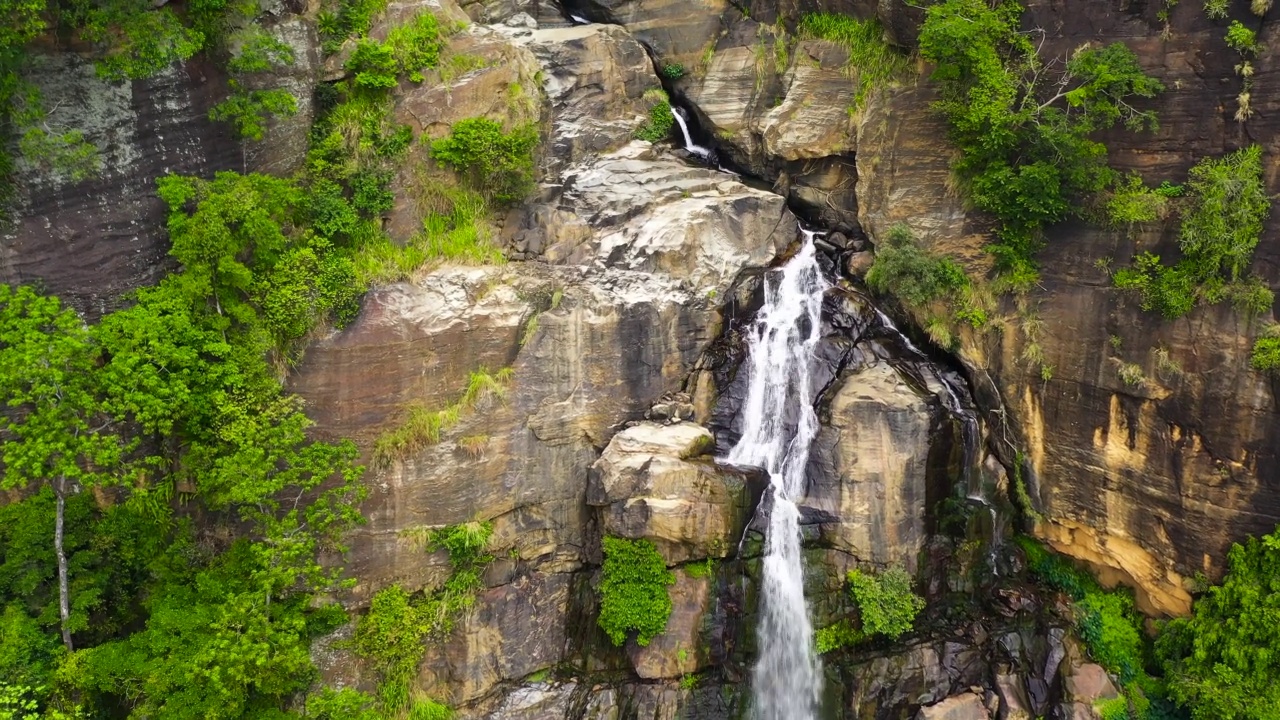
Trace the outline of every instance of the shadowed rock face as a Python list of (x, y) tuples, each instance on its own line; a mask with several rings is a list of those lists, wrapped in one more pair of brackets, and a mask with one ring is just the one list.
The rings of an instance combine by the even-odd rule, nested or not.
[(216, 169), (241, 169), (242, 157), (226, 126), (209, 121), (206, 114), (225, 94), (225, 81), (211, 64), (197, 63), (171, 69), (149, 80), (112, 84), (97, 78), (92, 61), (69, 53), (35, 57), (28, 79), (39, 86), (53, 109), (48, 120), (57, 126), (78, 129), (101, 151), (102, 173), (97, 177), (77, 184), (36, 168), (20, 167), (14, 181), (19, 190), (15, 226), (0, 228), (0, 281), (17, 284), (36, 282), (93, 317), (118, 306), (120, 296), (137, 286), (156, 282), (168, 269), (167, 209), (155, 194), (154, 179), (170, 172), (210, 177)]

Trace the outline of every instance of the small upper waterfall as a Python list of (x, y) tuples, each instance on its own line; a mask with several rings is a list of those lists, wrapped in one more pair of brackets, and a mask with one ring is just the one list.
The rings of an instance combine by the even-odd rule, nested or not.
[(820, 664), (815, 652), (812, 625), (804, 596), (798, 500), (805, 492), (805, 473), (811, 444), (820, 427), (812, 403), (810, 364), (819, 338), (822, 297), (828, 286), (817, 264), (812, 232), (804, 231), (805, 241), (797, 255), (765, 278), (765, 300), (749, 335), (748, 390), (741, 412), (742, 436), (728, 456), (729, 462), (764, 467), (770, 476), (771, 512), (762, 574), (761, 615), (758, 630), (760, 656), (752, 676), (752, 717), (756, 720), (812, 720), (815, 716), (822, 685)]
[(685, 149), (691, 153), (706, 160), (710, 155), (710, 149), (695, 144), (692, 140), (688, 125), (681, 108), (676, 107), (672, 107), (672, 113), (674, 118), (682, 133)]

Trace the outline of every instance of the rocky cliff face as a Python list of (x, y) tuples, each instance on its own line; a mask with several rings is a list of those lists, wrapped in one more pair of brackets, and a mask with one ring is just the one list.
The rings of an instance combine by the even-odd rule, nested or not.
[[(422, 663), (417, 688), (476, 718), (730, 718), (743, 713), (742, 682), (751, 663), (762, 522), (759, 473), (713, 462), (736, 438), (743, 385), (741, 329), (759, 304), (761, 278), (798, 240), (798, 215), (828, 228), (826, 269), (834, 279), (866, 266), (865, 247), (898, 221), (978, 275), (987, 271), (987, 224), (950, 191), (945, 127), (927, 110), (933, 94), (915, 65), (851, 112), (859, 70), (836, 44), (794, 38), (779, 20), (816, 5), (601, 0), (568, 4), (565, 10), (601, 23), (570, 26), (544, 1), (427, 3), (448, 18), (480, 21), (451, 38), (451, 48), (490, 61), (445, 82), (397, 90), (395, 118), (429, 137), (472, 115), (539, 124), (543, 137), (539, 195), (506, 216), (501, 232), (511, 264), (425, 267), (411, 281), (372, 290), (352, 326), (316, 340), (291, 381), (326, 435), (355, 438), (370, 464), (367, 523), (352, 540), (353, 610), (392, 582), (412, 590), (436, 586), (448, 572), (448, 559), (421, 546), (423, 530), (473, 520), (492, 521), (494, 555), (476, 604)], [(1124, 263), (1136, 247), (1172, 248), (1171, 228), (1130, 235), (1070, 224), (1053, 231), (1031, 308), (1004, 301), (1005, 332), (960, 335), (957, 362), (900, 334), (847, 276), (827, 296), (813, 393), (823, 425), (812, 452), (804, 514), (809, 596), (819, 627), (840, 615), (843, 572), (854, 567), (906, 566), (932, 597), (966, 595), (974, 612), (932, 615), (919, 638), (844, 654), (828, 665), (826, 716), (868, 718), (1088, 717), (1090, 702), (1115, 691), (1072, 641), (1063, 620), (1030, 595), (989, 596), (992, 571), (1012, 569), (963, 536), (999, 543), (999, 523), (973, 519), (1003, 502), (1017, 446), (1027, 450), (1029, 489), (1044, 519), (1034, 530), (1057, 549), (1091, 563), (1107, 581), (1135, 585), (1145, 611), (1178, 614), (1189, 607), (1185, 576), (1216, 572), (1228, 542), (1276, 523), (1273, 387), (1248, 369), (1250, 325), (1225, 309), (1203, 309), (1176, 323), (1161, 322), (1111, 290), (1095, 259)], [(288, 169), (304, 148), (308, 109), (261, 145), (241, 147), (205, 119), (223, 79), (199, 63), (134, 86), (101, 86), (83, 61), (62, 59), (39, 70), (38, 82), (95, 99), (69, 120), (108, 152), (104, 177), (75, 187), (28, 169), (19, 224), (5, 237), (0, 272), (8, 282), (38, 281), (94, 313), (163, 272), (166, 241), (152, 179), (169, 171), (207, 176), (217, 169)], [(1028, 21), (1046, 29), (1048, 52), (1065, 52), (1087, 40), (1127, 39), (1169, 88), (1158, 104), (1163, 127), (1156, 136), (1109, 138), (1115, 164), (1176, 182), (1194, 161), (1266, 135), (1267, 99), (1247, 125), (1232, 122), (1231, 57), (1191, 5), (1175, 10), (1171, 41), (1158, 40), (1154, 9), (1099, 1), (1072, 5), (1032, 2)], [(676, 576), (669, 628), (650, 645), (613, 648), (595, 624), (601, 535), (652, 539)], [(656, 70), (677, 62), (688, 72), (667, 86), (725, 162), (771, 185), (703, 167), (669, 148), (633, 140), (661, 86)], [(453, 406), (478, 372), (496, 384), (435, 442), (393, 457), (371, 453), (378, 436), (403, 424), (412, 411)], [(301, 87), (342, 76), (341, 61), (320, 59), (310, 18), (285, 16), (274, 27), (304, 58), (289, 80)], [(887, 2), (820, 3), (821, 8), (880, 17), (893, 39), (911, 43), (919, 10)], [(422, 222), (412, 191), (420, 149), (401, 170), (388, 232), (404, 239)], [(344, 650), (338, 634), (317, 653), (328, 680), (367, 687), (372, 681)], [(939, 507), (947, 499), (967, 504), (967, 528), (950, 537)], [(1276, 246), (1263, 241), (1254, 270), (1275, 280)], [(1053, 369), (1051, 380), (1022, 360), (1033, 342)], [(373, 33), (423, 6), (394, 2)], [(1142, 365), (1146, 381), (1136, 386), (1118, 378), (1119, 362)], [(1265, 58), (1256, 77), (1262, 87), (1275, 71)]]

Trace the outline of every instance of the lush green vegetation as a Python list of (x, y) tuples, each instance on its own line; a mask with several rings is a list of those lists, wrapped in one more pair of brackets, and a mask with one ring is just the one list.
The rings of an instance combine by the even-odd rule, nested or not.
[(518, 202), (528, 195), (534, 185), (534, 163), (533, 152), (539, 141), (536, 126), (524, 125), (507, 132), (500, 123), (484, 118), (471, 118), (455, 123), (449, 135), (430, 142), (431, 156), (439, 163), (457, 172), (470, 187), (492, 201), (502, 204)]
[(907, 227), (900, 224), (892, 227), (876, 246), (874, 264), (868, 269), (865, 279), (868, 286), (877, 293), (894, 295), (911, 308), (923, 308), (935, 300), (956, 298), (970, 283), (962, 267), (950, 259), (932, 254), (921, 247)]
[[(646, 124), (636, 131), (636, 138), (650, 142), (658, 142), (668, 139), (675, 124), (674, 114), (669, 101), (664, 91), (651, 91), (655, 95), (651, 98), (656, 101), (650, 110), (650, 117)], [(648, 92), (645, 97), (650, 97)]]
[(373, 457), (376, 463), (384, 465), (403, 459), (427, 446), (439, 443), (442, 433), (457, 425), (465, 413), (490, 397), (505, 398), (507, 385), (513, 374), (512, 368), (505, 368), (492, 375), (483, 369), (471, 373), (466, 388), (457, 401), (441, 409), (432, 410), (422, 406), (411, 407), (403, 423), (384, 433), (375, 442)]
[(603, 542), (604, 560), (599, 588), (600, 608), (598, 623), (615, 645), (621, 646), (633, 632), (637, 643), (646, 647), (652, 639), (664, 631), (672, 609), (672, 603), (666, 587), (675, 583), (675, 577), (651, 541), (604, 537)]
[(1066, 559), (1051, 552), (1031, 538), (1019, 536), (1016, 541), (1026, 556), (1028, 568), (1042, 584), (1069, 596), (1076, 619), (1076, 630), (1093, 660), (1101, 665), (1118, 680), (1124, 697), (1105, 708), (1113, 717), (1131, 720), (1155, 720), (1180, 717), (1171, 701), (1178, 696), (1170, 692), (1163, 681), (1149, 673), (1150, 645), (1142, 630), (1142, 617), (1135, 609), (1131, 592), (1126, 589), (1104, 590), (1091, 575), (1074, 567)]
[(1208, 589), (1195, 603), (1192, 617), (1168, 621), (1155, 647), (1165, 672), (1171, 696), (1190, 709), (1194, 720), (1264, 720), (1280, 714), (1280, 689), (1274, 681), (1280, 674), (1280, 627), (1275, 620), (1280, 601), (1280, 534), (1275, 533), (1234, 545), (1228, 555), (1228, 570), (1220, 585)]
[(841, 45), (849, 52), (847, 68), (853, 75), (855, 82), (854, 97), (851, 110), (857, 110), (863, 107), (870, 93), (908, 75), (910, 71), (910, 62), (907, 55), (885, 42), (883, 29), (876, 19), (861, 20), (835, 13), (808, 13), (801, 17), (797, 30), (801, 37), (824, 39)]
[(367, 39), (360, 39), (344, 67), (352, 76), (352, 83), (359, 88), (375, 91), (392, 88), (397, 85), (399, 76), (404, 75), (414, 82), (422, 83), (425, 79), (423, 71), (438, 67), (445, 36), (434, 15), (429, 12), (423, 12), (407, 24), (394, 28), (389, 32), (385, 43)]
[(440, 588), (410, 596), (400, 585), (392, 585), (376, 594), (367, 613), (360, 618), (351, 641), (352, 648), (380, 673), (379, 694), (380, 706), (385, 713), (392, 714), (410, 708), (409, 717), (448, 717), (448, 708), (429, 700), (419, 700), (411, 706), (409, 689), (426, 649), (425, 640), (441, 641), (452, 629), (457, 615), (474, 604), (475, 596), (483, 586), (481, 578), (484, 569), (493, 558), (486, 553), (493, 526), (488, 523), (467, 523), (434, 530), (427, 535), (427, 549), (448, 551), (452, 572)]
[(1199, 302), (1214, 304), (1227, 299), (1247, 313), (1260, 314), (1269, 309), (1273, 300), (1272, 292), (1258, 280), (1245, 276), (1270, 211), (1270, 199), (1265, 189), (1260, 147), (1255, 145), (1217, 159), (1206, 158), (1190, 170), (1183, 203), (1179, 240), (1182, 257), (1175, 266), (1165, 265), (1159, 256), (1149, 252), (1139, 253), (1131, 267), (1119, 269), (1112, 275), (1116, 287), (1134, 291), (1140, 295), (1143, 309), (1158, 311), (1170, 319), (1185, 315)]
[(240, 137), (253, 140), (263, 140), (269, 118), (291, 116), (297, 113), (297, 99), (289, 92), (280, 88), (266, 89), (250, 89), (245, 86), (246, 76), (292, 65), (295, 59), (291, 46), (256, 28), (238, 39), (238, 46), (226, 66), (233, 77), (229, 80), (230, 96), (211, 110), (209, 116), (211, 120), (231, 122)]
[(332, 2), (326, 2), (317, 19), (317, 27), (322, 43), (322, 48), (326, 54), (335, 53), (349, 37), (362, 37), (367, 34), (372, 25), (374, 17), (386, 7), (387, 0), (337, 0), (335, 9)]
[(337, 568), (320, 564), (319, 555), (341, 552), (340, 535), (359, 519), (355, 506), (362, 494), (353, 444), (311, 442), (299, 401), (282, 393), (271, 357), (288, 357), (292, 341), (353, 299), (340, 255), (314, 235), (296, 230), (297, 188), (286, 180), (226, 173), (209, 182), (171, 176), (160, 181), (160, 195), (171, 207), (169, 230), (179, 271), (136, 294), (131, 305), (88, 327), (74, 312), (28, 288), (0, 288), (0, 394), (7, 408), (0, 430), (3, 488), (29, 493), (0, 511), (0, 607), (7, 630), (0, 642), (0, 663), (20, 663), (6, 692), (47, 715), (60, 712), (112, 717), (125, 710), (137, 716), (231, 718), (285, 709), (316, 678), (309, 654), (310, 640), (344, 621), (342, 609), (319, 598), (338, 587)]
[(1020, 30), (1021, 5), (1008, 0), (993, 6), (981, 0), (949, 0), (929, 7), (919, 40), (921, 56), (936, 65), (932, 78), (941, 93), (937, 108), (948, 120), (951, 139), (961, 152), (953, 170), (976, 207), (996, 216), (998, 241), (990, 248), (1009, 287), (1020, 290), (1031, 286), (1037, 277), (1034, 258), (1043, 228), (1067, 217), (1081, 198), (1109, 187), (1115, 176), (1106, 163), (1106, 147), (1091, 137), (1094, 132), (1121, 124), (1132, 130), (1155, 126), (1155, 115), (1132, 104), (1135, 100), (1152, 97), (1163, 89), (1160, 83), (1143, 73), (1133, 53), (1122, 44), (1080, 49), (1062, 61), (1041, 59), (1032, 38)]
[(1260, 336), (1255, 341), (1251, 356), (1251, 366), (1256, 370), (1268, 372), (1275, 372), (1280, 371), (1280, 325), (1272, 323), (1265, 326)]
[(815, 640), (818, 652), (823, 653), (849, 646), (873, 637), (883, 637), (895, 640), (912, 629), (915, 619), (925, 605), (924, 599), (913, 592), (911, 576), (902, 567), (893, 566), (876, 575), (855, 569), (847, 573), (846, 580), (849, 598), (857, 612), (856, 625), (853, 618), (841, 618), (830, 625), (815, 632)]

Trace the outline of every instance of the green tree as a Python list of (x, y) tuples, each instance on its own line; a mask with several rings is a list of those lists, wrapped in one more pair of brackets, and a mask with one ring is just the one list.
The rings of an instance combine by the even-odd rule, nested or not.
[(498, 203), (510, 203), (519, 201), (532, 190), (534, 179), (533, 151), (539, 140), (535, 126), (521, 126), (507, 133), (498, 122), (481, 117), (461, 120), (452, 127), (449, 135), (431, 142), (431, 156), (438, 162), (456, 171), (476, 190), (485, 194)]
[(2, 486), (6, 489), (26, 489), (36, 484), (50, 487), (56, 497), (56, 516), (53, 539), (58, 569), (59, 604), (63, 642), (68, 650), (73, 649), (70, 620), (69, 576), (64, 543), (66, 498), (86, 488), (122, 482), (120, 473), (129, 442), (113, 432), (114, 419), (105, 412), (94, 383), (96, 356), (88, 331), (75, 312), (64, 308), (56, 298), (41, 296), (25, 286), (16, 290), (0, 284), (0, 396), (8, 410), (0, 418), (0, 460), (3, 464)]
[(937, 108), (948, 120), (951, 138), (961, 152), (954, 167), (976, 205), (999, 219), (998, 242), (991, 249), (1011, 286), (1025, 287), (1035, 280), (1034, 258), (1042, 228), (1068, 216), (1076, 198), (1108, 187), (1114, 175), (1106, 165), (1106, 147), (1089, 137), (1093, 132), (1121, 124), (1132, 130), (1155, 126), (1155, 113), (1137, 108), (1132, 101), (1152, 97), (1164, 88), (1158, 81), (1145, 75), (1132, 52), (1120, 42), (1103, 47), (1081, 47), (1067, 58), (1048, 62), (1040, 58), (1032, 38), (1020, 30), (1021, 5), (1009, 0), (992, 5), (982, 0), (949, 0), (929, 7), (919, 40), (922, 57), (936, 64), (932, 78), (941, 91)]
[(902, 568), (894, 566), (877, 575), (872, 575), (856, 569), (848, 573), (849, 593), (857, 606), (861, 622), (861, 631), (864, 636), (879, 634), (894, 639), (911, 630), (916, 616), (925, 606), (925, 600), (911, 590), (911, 577)]
[(1164, 668), (1171, 696), (1189, 708), (1195, 720), (1270, 720), (1280, 715), (1280, 688), (1274, 679), (1280, 676), (1280, 625), (1275, 621), (1280, 611), (1280, 534), (1274, 533), (1233, 545), (1228, 555), (1228, 570), (1222, 581), (1196, 600), (1191, 617), (1171, 620), (1164, 628), (1155, 647)]

